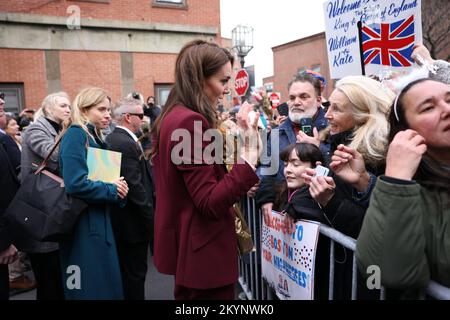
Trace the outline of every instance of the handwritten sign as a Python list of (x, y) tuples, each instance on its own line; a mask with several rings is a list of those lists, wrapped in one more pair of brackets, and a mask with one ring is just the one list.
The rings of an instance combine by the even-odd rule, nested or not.
[[(361, 52), (362, 48), (364, 66), (366, 75), (378, 75), (386, 70), (401, 71), (408, 69), (412, 66), (411, 54), (414, 45), (422, 42), (421, 4), (421, 0), (332, 0), (324, 2), (324, 11), (326, 26), (326, 39), (331, 78), (338, 79), (350, 75), (362, 75)], [(362, 25), (361, 37), (363, 44), (361, 49), (360, 46), (358, 24), (359, 20)]]
[(262, 251), (262, 275), (270, 286), (274, 289), (278, 297), (283, 300), (312, 300), (314, 293), (314, 271), (316, 250), (319, 231), (319, 223), (311, 221), (301, 220), (295, 224), (295, 231), (289, 234), (284, 227), (284, 216), (273, 210), (271, 217), (269, 226), (263, 222), (261, 243)]

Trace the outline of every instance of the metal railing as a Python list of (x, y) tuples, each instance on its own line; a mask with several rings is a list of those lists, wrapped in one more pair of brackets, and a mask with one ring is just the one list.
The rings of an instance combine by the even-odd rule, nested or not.
[[(256, 207), (255, 199), (245, 198), (242, 202), (242, 211), (252, 232), (253, 241), (257, 250), (239, 258), (239, 282), (245, 294), (245, 299), (252, 300), (261, 300), (272, 299), (272, 294), (262, 277), (261, 268), (261, 235), (262, 215)], [(330, 258), (329, 289), (328, 296), (329, 300), (333, 300), (334, 294), (335, 249), (335, 243), (339, 244), (353, 252), (352, 273), (351, 300), (357, 300), (357, 267), (355, 254), (356, 244), (356, 240), (341, 233), (334, 229), (324, 225), (320, 225), (319, 231), (323, 235), (330, 239)], [(429, 284), (422, 294), (423, 298), (429, 297), (440, 300), (450, 300), (450, 288), (441, 285), (431, 280)], [(384, 287), (380, 288), (380, 300), (384, 300), (386, 295)]]

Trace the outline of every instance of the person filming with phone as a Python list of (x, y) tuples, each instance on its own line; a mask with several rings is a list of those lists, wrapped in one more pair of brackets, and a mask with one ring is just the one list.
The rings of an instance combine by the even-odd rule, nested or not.
[[(309, 187), (309, 193), (319, 206), (323, 216), (331, 227), (348, 236), (354, 238), (358, 237), (367, 208), (370, 196), (376, 181), (376, 177), (384, 171), (384, 155), (387, 145), (388, 125), (386, 115), (395, 96), (393, 92), (383, 87), (379, 82), (364, 76), (348, 76), (337, 82), (336, 87), (329, 98), (330, 104), (325, 116), (329, 124), (326, 141), (330, 148), (330, 157), (322, 164), (317, 165), (315, 169), (307, 168), (302, 176)], [(339, 246), (335, 250), (335, 299), (350, 299), (351, 289), (352, 251)], [(377, 299), (380, 293), (376, 290), (369, 291), (363, 284), (362, 276), (358, 273), (358, 299)], [(327, 251), (326, 245), (322, 244), (320, 249), (321, 253)], [(320, 139), (312, 142), (319, 147)], [(320, 165), (329, 166), (329, 172)]]
[[(295, 144), (297, 141), (297, 135), (304, 130), (311, 135), (315, 135), (315, 139), (305, 134), (309, 139), (305, 138), (306, 141), (298, 141), (301, 142), (310, 143), (319, 139), (319, 132), (327, 127), (327, 122), (325, 118), (325, 111), (321, 106), (321, 91), (323, 86), (320, 80), (314, 75), (308, 73), (304, 73), (295, 77), (288, 85), (289, 95), (288, 105), (289, 109), (288, 118), (278, 127), (272, 130), (271, 134), (280, 137), (273, 143), (278, 143), (278, 149), (274, 149), (280, 152), (290, 145)], [(261, 161), (261, 165), (258, 169), (257, 173), (261, 179), (261, 183), (260, 188), (265, 189), (264, 184), (272, 185), (275, 182), (280, 182), (284, 180), (284, 162), (279, 160), (279, 154), (272, 154), (272, 140), (269, 136), (267, 148), (268, 161)], [(272, 210), (273, 202), (263, 203), (256, 200), (261, 207), (263, 215), (267, 219)], [(271, 172), (272, 165), (272, 161), (278, 161), (278, 169), (276, 173)], [(259, 199), (258, 194), (255, 195)]]
[[(351, 237), (356, 238), (360, 230), (370, 195), (378, 175), (382, 173), (385, 165), (384, 155), (387, 145), (388, 124), (386, 115), (395, 96), (391, 90), (384, 88), (380, 82), (364, 76), (347, 76), (336, 83), (336, 88), (329, 97), (330, 105), (325, 115), (329, 124), (327, 141), (330, 146), (331, 158), (325, 161), (325, 165), (331, 169), (329, 176), (315, 177), (316, 171), (308, 168), (304, 174), (305, 182), (310, 185), (311, 196), (319, 203), (322, 209), (337, 230)], [(314, 143), (319, 146), (320, 141)]]

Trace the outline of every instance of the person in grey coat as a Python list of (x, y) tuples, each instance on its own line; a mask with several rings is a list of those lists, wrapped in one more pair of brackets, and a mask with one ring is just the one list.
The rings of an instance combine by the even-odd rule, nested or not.
[[(34, 165), (39, 165), (44, 159), (53, 147), (62, 127), (63, 122), (70, 118), (70, 103), (68, 95), (64, 92), (59, 92), (48, 95), (43, 101), (41, 110), (36, 115), (35, 122), (26, 129), (23, 136), (21, 163), (22, 172), (21, 179), (23, 182), (33, 170)], [(64, 294), (59, 259), (59, 249), (57, 243), (49, 242), (39, 242), (26, 235), (21, 235), (18, 240), (20, 250), (28, 253), (38, 285), (37, 290), (37, 300), (51, 300), (64, 299)], [(59, 172), (58, 156), (58, 152), (54, 152), (48, 161), (47, 168), (55, 173)]]

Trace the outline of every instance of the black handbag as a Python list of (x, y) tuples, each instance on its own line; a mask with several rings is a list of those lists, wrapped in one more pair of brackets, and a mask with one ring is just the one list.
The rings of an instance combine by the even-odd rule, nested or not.
[(55, 174), (45, 169), (48, 160), (61, 142), (62, 135), (55, 144), (47, 156), (35, 171), (24, 177), (22, 184), (8, 208), (5, 215), (11, 224), (19, 228), (38, 241), (53, 241), (58, 242), (66, 239), (70, 237), (74, 226), (79, 216), (87, 207), (86, 202), (80, 199), (71, 196), (66, 193), (63, 179)]

